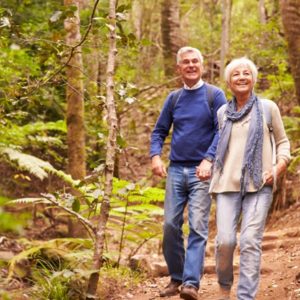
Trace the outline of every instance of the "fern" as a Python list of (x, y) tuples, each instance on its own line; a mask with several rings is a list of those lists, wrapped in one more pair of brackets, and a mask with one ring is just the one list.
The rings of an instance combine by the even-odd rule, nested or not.
[[(62, 145), (61, 141), (57, 138), (46, 137), (45, 134), (46, 131), (57, 131), (62, 133), (66, 133), (66, 125), (64, 121), (61, 120), (56, 122), (51, 122), (45, 123), (41, 122), (31, 123), (24, 126), (19, 126), (14, 124), (10, 124), (9, 127), (1, 127), (0, 129), (1, 137), (1, 141), (4, 145), (9, 146), (9, 145), (22, 146), (22, 147), (30, 144), (35, 139), (40, 140), (38, 141), (44, 143), (49, 141), (55, 145)], [(38, 134), (42, 133), (42, 135)]]
[[(115, 233), (114, 238), (119, 236), (120, 242), (120, 247), (119, 258), (123, 247), (123, 243), (131, 247), (133, 252), (151, 238), (155, 237), (160, 238), (161, 227), (159, 222), (163, 214), (163, 210), (161, 204), (164, 198), (164, 190), (156, 188), (142, 187), (138, 184), (131, 183), (127, 181), (114, 178), (113, 183), (113, 194), (111, 200), (111, 216), (108, 223), (108, 230), (112, 229)], [(93, 214), (98, 215), (103, 194), (103, 184), (101, 176), (95, 177), (96, 182), (84, 181), (75, 180), (69, 175), (60, 170), (56, 170), (51, 164), (28, 154), (24, 154), (14, 149), (5, 147), (7, 148), (0, 148), (0, 151), (4, 154), (20, 168), (27, 171), (41, 179), (45, 178), (49, 174), (53, 174), (70, 186), (80, 192), (80, 196), (78, 197), (59, 191), (54, 194), (42, 194), (41, 197), (16, 199), (9, 203), (16, 205), (20, 203), (25, 204), (29, 204), (42, 203), (47, 205), (51, 204), (59, 208), (78, 219), (86, 228), (92, 239), (94, 238), (95, 230), (95, 225), (87, 219)], [(86, 201), (84, 206), (81, 200)], [(130, 238), (133, 234), (136, 238)]]
[(15, 199), (8, 202), (8, 204), (51, 204), (51, 203), (48, 199), (44, 198), (18, 198), (20, 199)]
[(82, 249), (90, 249), (93, 247), (93, 243), (89, 240), (77, 238), (68, 238), (70, 239), (64, 238), (66, 239), (55, 239), (48, 241), (42, 242), (38, 242), (26, 243), (29, 248), (21, 252), (13, 257), (10, 262), (8, 273), (8, 280), (12, 279), (16, 273), (16, 269), (18, 265), (20, 265), (22, 261), (27, 260), (31, 260), (41, 255), (42, 253), (47, 256), (55, 256), (65, 259), (65, 256), (69, 258), (71, 256), (67, 256), (70, 252), (74, 252), (78, 251)]
[(45, 170), (46, 167), (49, 170), (55, 169), (51, 166), (51, 164), (31, 155), (25, 154), (12, 148), (11, 148), (5, 147), (7, 148), (0, 148), (0, 153), (1, 153), (7, 156), (9, 160), (17, 163), (18, 167), (22, 170), (28, 171), (28, 172), (42, 180), (48, 177), (47, 173)]

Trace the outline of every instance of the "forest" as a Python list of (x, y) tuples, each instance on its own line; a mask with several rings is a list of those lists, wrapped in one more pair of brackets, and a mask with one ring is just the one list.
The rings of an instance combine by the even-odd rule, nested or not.
[[(300, 0), (42, 0), (1, 0), (0, 5), (0, 137), (0, 298), (4, 300), (14, 299), (73, 299), (135, 299), (133, 291), (151, 277), (144, 268), (131, 266), (132, 258), (140, 254), (161, 254), (164, 190), (165, 180), (152, 175), (149, 154), (149, 147), (151, 132), (167, 95), (182, 85), (176, 70), (176, 54), (179, 48), (186, 45), (198, 48), (204, 56), (204, 80), (223, 89), (230, 100), (230, 93), (223, 78), (224, 68), (234, 58), (246, 56), (257, 65), (259, 73), (255, 91), (260, 97), (273, 100), (279, 107), (291, 145), (292, 161), (280, 182), (268, 218), (270, 228), (282, 228), (294, 219), (290, 213), (300, 213)], [(295, 299), (300, 296), (300, 286), (282, 281), (281, 299)], [(293, 251), (300, 264), (300, 232), (296, 227), (289, 233), (298, 239)], [(167, 164), (170, 141), (166, 140), (163, 158)], [(211, 242), (214, 234), (214, 214), (212, 210), (211, 217)], [(258, 299), (274, 299), (274, 294), (270, 293)], [(292, 225), (298, 226), (296, 217)], [(151, 299), (140, 297), (135, 300)]]

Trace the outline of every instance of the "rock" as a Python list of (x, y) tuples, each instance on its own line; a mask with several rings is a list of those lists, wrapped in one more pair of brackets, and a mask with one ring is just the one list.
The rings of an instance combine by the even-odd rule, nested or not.
[(262, 267), (261, 268), (260, 273), (264, 275), (265, 274), (270, 274), (274, 271), (272, 269), (264, 266)]
[(295, 278), (298, 284), (299, 282), (300, 284), (300, 273), (298, 273), (295, 277)]
[(216, 272), (215, 269), (215, 264), (211, 264), (209, 265), (205, 265), (204, 268), (204, 274), (214, 274)]
[(0, 260), (3, 261), (7, 262), (11, 260), (14, 256), (15, 254), (11, 251), (0, 251)]
[(271, 242), (269, 243), (263, 243), (262, 246), (262, 251), (266, 251), (276, 249), (280, 246), (276, 243), (278, 242)]
[(157, 277), (168, 276), (169, 274), (168, 269), (166, 264), (163, 260), (156, 257), (155, 256), (155, 261), (152, 256), (146, 255), (136, 255), (130, 258), (129, 267), (134, 270), (138, 270), (143, 271), (147, 273), (151, 276), (153, 277)]
[(277, 240), (279, 238), (278, 235), (272, 234), (265, 234), (263, 237), (263, 241)]
[(300, 237), (300, 230), (296, 229), (295, 230), (286, 232), (284, 235), (284, 237), (292, 238), (296, 237)]

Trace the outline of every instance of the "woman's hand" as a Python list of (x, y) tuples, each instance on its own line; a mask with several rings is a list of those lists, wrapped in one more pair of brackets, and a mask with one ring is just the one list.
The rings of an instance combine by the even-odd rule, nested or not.
[(271, 170), (272, 171), (267, 171), (263, 173), (263, 179), (264, 185), (271, 186), (272, 186), (274, 181), (273, 178), (273, 171)]
[[(283, 159), (279, 159), (279, 160), (276, 166), (276, 178), (279, 178), (282, 173), (286, 170), (287, 166), (287, 162)], [(274, 181), (273, 174), (273, 170), (270, 170), (263, 173), (263, 180), (265, 185), (273, 185)]]

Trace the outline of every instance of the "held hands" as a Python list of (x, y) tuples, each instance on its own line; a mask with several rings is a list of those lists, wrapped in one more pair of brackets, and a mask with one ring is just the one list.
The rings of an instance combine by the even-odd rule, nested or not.
[(196, 169), (196, 176), (202, 181), (204, 181), (210, 179), (211, 175), (212, 162), (207, 161), (209, 160), (203, 159), (199, 166)]
[(167, 174), (166, 169), (163, 162), (162, 161), (159, 155), (156, 155), (152, 157), (152, 173), (161, 177), (165, 177)]

